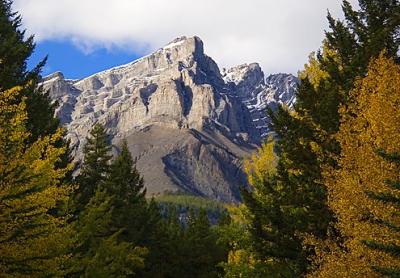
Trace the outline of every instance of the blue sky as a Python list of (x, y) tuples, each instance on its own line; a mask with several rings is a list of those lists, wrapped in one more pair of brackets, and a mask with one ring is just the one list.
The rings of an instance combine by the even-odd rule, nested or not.
[[(222, 67), (230, 67), (245, 63), (259, 62), (266, 74), (285, 72), (295, 74), (302, 69), (312, 51), (318, 50), (324, 37), (324, 30), (328, 29), (326, 17), (328, 9), (335, 18), (342, 18), (341, 6), (342, 0), (175, 0), (14, 0), (14, 9), (23, 16), (23, 27), (27, 29), (27, 33), (36, 35), (37, 48), (29, 64), (34, 64), (48, 53), (49, 59), (43, 75), (59, 70), (63, 72), (67, 78), (80, 78), (105, 69), (132, 61), (157, 49), (180, 36), (198, 36), (203, 40), (206, 53), (210, 56)], [(354, 6), (358, 0), (349, 0)]]
[(48, 60), (46, 65), (43, 69), (42, 75), (45, 76), (56, 71), (60, 71), (63, 72), (66, 78), (79, 79), (109, 68), (130, 62), (142, 56), (129, 51), (122, 49), (107, 50), (106, 48), (97, 48), (89, 53), (85, 53), (70, 41), (66, 40), (56, 40), (54, 41), (45, 41), (37, 43), (35, 51), (29, 60), (28, 65), (31, 69), (33, 67), (47, 55), (48, 55)]

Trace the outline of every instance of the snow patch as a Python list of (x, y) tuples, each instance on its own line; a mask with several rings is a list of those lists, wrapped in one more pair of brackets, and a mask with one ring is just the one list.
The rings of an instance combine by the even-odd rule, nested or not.
[(164, 50), (174, 48), (183, 44), (184, 42), (184, 40), (179, 40), (181, 41), (173, 42), (167, 45), (162, 48)]

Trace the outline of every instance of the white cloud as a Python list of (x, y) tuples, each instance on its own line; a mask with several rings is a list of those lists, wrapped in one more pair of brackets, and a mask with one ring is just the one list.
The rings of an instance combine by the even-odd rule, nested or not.
[[(266, 73), (279, 72), (296, 72), (303, 67), (309, 53), (319, 48), (327, 25), (326, 16), (328, 8), (335, 17), (341, 17), (341, 0), (198, 0), (49, 0), (14, 0), (14, 8), (22, 14), (25, 28), (36, 36), (37, 41), (61, 39), (71, 39), (83, 52), (89, 52), (99, 47), (113, 48), (127, 48), (136, 53), (146, 54), (162, 46), (176, 37), (184, 35), (190, 36), (197, 35), (204, 40), (206, 52), (222, 66), (227, 67), (250, 62), (259, 62)], [(352, 0), (351, 3), (356, 4), (357, 0)]]

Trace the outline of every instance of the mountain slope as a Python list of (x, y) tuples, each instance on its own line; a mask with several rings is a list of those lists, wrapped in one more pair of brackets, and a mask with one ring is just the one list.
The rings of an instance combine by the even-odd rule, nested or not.
[[(239, 187), (247, 183), (241, 168), (242, 158), (246, 156), (260, 144), (262, 131), (255, 121), (255, 112), (250, 108), (256, 95), (247, 93), (248, 88), (240, 84), (250, 83), (254, 86), (255, 82), (251, 83), (247, 75), (237, 77), (232, 81), (227, 82), (226, 76), (222, 76), (216, 63), (205, 54), (202, 41), (196, 37), (189, 38), (183, 37), (175, 40), (152, 54), (131, 63), (96, 74), (81, 80), (66, 80), (60, 72), (44, 78), (43, 85), (53, 99), (60, 103), (56, 113), (66, 127), (76, 161), (80, 161), (82, 157), (82, 149), (87, 135), (94, 123), (98, 121), (105, 125), (115, 146), (125, 137), (130, 149), (137, 162), (138, 169), (144, 176), (149, 195), (161, 194), (165, 191), (183, 191), (228, 202), (239, 201)], [(263, 75), (260, 81), (263, 92), (270, 88), (269, 96), (274, 89), (266, 84)]]

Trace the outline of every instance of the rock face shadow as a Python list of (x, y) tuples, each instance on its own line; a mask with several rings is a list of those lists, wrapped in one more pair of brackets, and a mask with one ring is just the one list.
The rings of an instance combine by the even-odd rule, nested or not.
[(146, 107), (148, 107), (150, 98), (153, 93), (157, 90), (158, 86), (157, 84), (152, 83), (141, 89), (139, 91), (140, 97), (143, 103)]
[(185, 83), (179, 80), (175, 80), (176, 86), (180, 95), (182, 99), (181, 101), (183, 116), (186, 117), (188, 116), (192, 107), (193, 103), (193, 91), (191, 87), (184, 84)]

